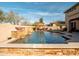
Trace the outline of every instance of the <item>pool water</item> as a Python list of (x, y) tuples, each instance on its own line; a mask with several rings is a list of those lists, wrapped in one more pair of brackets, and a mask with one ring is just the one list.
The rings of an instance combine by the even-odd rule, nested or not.
[(63, 42), (63, 44), (67, 43), (65, 39), (60, 36), (60, 35), (56, 33), (46, 32), (40, 31), (36, 31), (34, 32), (30, 35), (25, 37), (24, 39), (20, 39), (10, 43), (17, 43), (30, 44), (62, 44)]

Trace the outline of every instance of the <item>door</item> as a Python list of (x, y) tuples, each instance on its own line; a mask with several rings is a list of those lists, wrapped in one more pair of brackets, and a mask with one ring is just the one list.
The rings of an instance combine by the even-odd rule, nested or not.
[(73, 22), (73, 28), (75, 32), (76, 30), (76, 22)]

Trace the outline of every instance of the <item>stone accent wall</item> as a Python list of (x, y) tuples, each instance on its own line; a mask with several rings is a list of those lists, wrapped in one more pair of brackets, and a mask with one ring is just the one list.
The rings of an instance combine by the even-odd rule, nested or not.
[(21, 27), (14, 27), (18, 30), (14, 31), (11, 31), (11, 34), (12, 38), (17, 38), (18, 39), (23, 38), (27, 35), (28, 35), (33, 32), (33, 29), (30, 27), (24, 26), (26, 27), (19, 26)]
[(0, 55), (4, 55), (13, 56), (46, 56), (44, 55), (50, 56), (54, 55), (59, 56), (63, 56), (64, 55), (68, 56), (73, 55), (79, 55), (79, 48), (0, 48)]

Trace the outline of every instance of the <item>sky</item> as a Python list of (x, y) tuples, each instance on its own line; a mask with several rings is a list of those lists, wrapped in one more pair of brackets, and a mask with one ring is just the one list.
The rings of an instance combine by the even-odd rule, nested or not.
[(51, 22), (58, 21), (64, 21), (65, 20), (65, 16), (64, 11), (71, 7), (72, 6), (78, 2), (0, 2), (0, 10), (1, 10), (7, 13), (7, 12), (12, 11), (13, 11), (18, 14), (26, 18), (24, 19), (32, 23), (39, 21), (40, 18), (43, 18), (45, 24), (46, 23), (47, 24)]

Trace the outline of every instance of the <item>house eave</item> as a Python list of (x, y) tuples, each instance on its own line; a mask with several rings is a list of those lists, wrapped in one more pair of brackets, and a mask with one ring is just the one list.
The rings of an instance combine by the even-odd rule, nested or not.
[(79, 5), (79, 2), (75, 4), (69, 8), (65, 11), (63, 12), (66, 13), (72, 8), (78, 5)]

